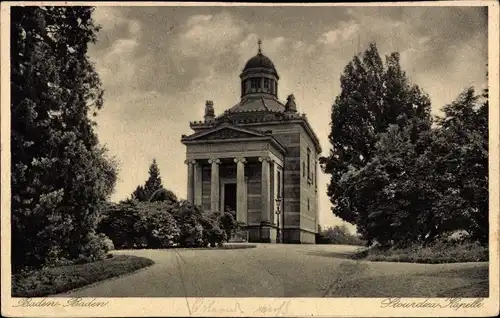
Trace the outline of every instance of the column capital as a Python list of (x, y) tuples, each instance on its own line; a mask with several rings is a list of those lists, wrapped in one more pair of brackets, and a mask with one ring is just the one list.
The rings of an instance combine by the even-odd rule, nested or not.
[(196, 164), (196, 160), (187, 160), (187, 159), (183, 162), (188, 165), (192, 165)]
[(208, 161), (210, 164), (217, 163), (215, 164), (220, 164), (221, 160), (220, 162), (220, 159), (214, 158), (213, 159), (209, 159)]
[(266, 156), (262, 157), (259, 157), (259, 162), (265, 162), (263, 161), (272, 162), (272, 159), (270, 157)]
[(234, 162), (237, 163), (239, 162), (244, 163), (247, 161), (245, 157), (236, 157), (238, 158), (234, 158)]

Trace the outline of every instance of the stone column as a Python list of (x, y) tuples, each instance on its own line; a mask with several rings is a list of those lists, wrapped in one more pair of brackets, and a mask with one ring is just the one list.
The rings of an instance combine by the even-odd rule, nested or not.
[(209, 162), (211, 165), (211, 211), (214, 212), (221, 212), (219, 208), (220, 190), (219, 173), (219, 169), (220, 159), (210, 159)]
[(236, 218), (238, 222), (242, 222), (247, 223), (247, 216), (246, 218), (247, 210), (247, 197), (245, 181), (245, 165), (246, 159), (243, 157), (239, 158), (235, 158), (234, 161), (237, 165), (237, 199)]
[(261, 195), (262, 207), (261, 222), (266, 223), (270, 223), (271, 221), (270, 215), (271, 211), (271, 195), (270, 170), (270, 157), (259, 157), (259, 162), (260, 160), (262, 166), (261, 185), (261, 191), (262, 189)]
[(194, 174), (194, 167), (195, 161), (193, 160), (186, 160), (185, 163), (186, 163), (188, 168), (187, 175), (187, 201), (193, 204), (194, 200), (194, 182), (193, 184), (194, 178), (193, 180)]
[(201, 164), (198, 160), (195, 165), (194, 172), (194, 204), (198, 206), (202, 206), (202, 166)]

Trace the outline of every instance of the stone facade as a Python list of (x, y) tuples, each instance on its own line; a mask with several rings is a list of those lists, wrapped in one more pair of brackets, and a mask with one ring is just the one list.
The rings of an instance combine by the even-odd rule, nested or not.
[(314, 243), (318, 220), (318, 205), (317, 184), (318, 160), (321, 150), (318, 140), (305, 115), (298, 114), (293, 94), (288, 97), (286, 105), (280, 102), (277, 97), (279, 76), (271, 60), (264, 56), (259, 47), (259, 53), (248, 61), (241, 75), (242, 89), (240, 102), (219, 116), (214, 116), (214, 103), (210, 101), (206, 102), (204, 121), (192, 122), (190, 127), (195, 131), (191, 136), (182, 135), (182, 141), (186, 146), (186, 161), (188, 172), (187, 199), (207, 211), (218, 212), (228, 209), (235, 212), (236, 220), (246, 226), (249, 242), (276, 242), (278, 226), (282, 243)]

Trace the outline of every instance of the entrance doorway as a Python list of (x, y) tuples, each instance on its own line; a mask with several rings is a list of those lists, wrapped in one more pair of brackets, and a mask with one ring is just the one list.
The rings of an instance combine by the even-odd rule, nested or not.
[(236, 183), (227, 183), (225, 184), (224, 185), (224, 211), (227, 211), (228, 209), (234, 213), (234, 217), (236, 217), (237, 194), (236, 187)]

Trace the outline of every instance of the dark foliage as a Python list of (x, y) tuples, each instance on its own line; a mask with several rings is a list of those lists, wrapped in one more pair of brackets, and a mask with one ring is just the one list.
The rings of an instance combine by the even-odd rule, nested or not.
[(319, 230), (316, 236), (316, 244), (328, 244), (351, 245), (357, 245), (362, 246), (366, 244), (366, 242), (362, 240), (355, 235), (351, 234), (346, 225), (342, 225), (340, 226), (336, 226), (327, 228), (323, 231), (319, 226)]
[(99, 281), (112, 277), (132, 272), (139, 269), (152, 265), (153, 261), (145, 258), (125, 255), (117, 255), (117, 256), (96, 262), (84, 264), (46, 268), (35, 271), (24, 272), (13, 275), (12, 284), (12, 297), (42, 297), (61, 293)]
[(175, 246), (186, 247), (196, 247), (217, 246), (226, 241), (237, 229), (236, 222), (230, 213), (204, 213), (200, 208), (185, 201), (175, 202), (162, 201), (156, 202), (141, 202), (132, 200), (116, 204), (109, 205), (108, 209), (102, 218), (98, 228), (100, 232), (106, 234), (113, 242), (116, 249), (145, 248), (166, 248)]
[(177, 202), (178, 200), (177, 196), (171, 191), (166, 189), (163, 187), (159, 169), (157, 163), (154, 158), (153, 161), (149, 168), (149, 177), (146, 181), (144, 186), (138, 186), (132, 194), (131, 198), (138, 201), (143, 202), (149, 201), (152, 202), (167, 201), (171, 203)]
[(332, 148), (328, 157), (321, 158), (322, 169), (332, 177), (327, 191), (333, 205), (333, 213), (342, 219), (356, 225), (359, 232), (369, 245), (373, 243), (402, 248), (416, 244), (427, 245), (460, 230), (466, 230), (469, 240), (487, 244), (488, 239), (488, 107), (487, 90), (479, 97), (472, 88), (467, 89), (452, 103), (443, 108), (444, 117), (437, 118), (436, 125), (432, 126), (429, 98), (415, 85), (411, 84), (400, 67), (398, 54), (394, 53), (387, 57), (384, 66), (374, 44), (361, 57), (357, 56), (347, 65), (341, 78), (341, 92), (332, 107), (331, 131), (329, 138)]
[(94, 232), (101, 209), (113, 190), (117, 174), (117, 164), (107, 156), (106, 149), (99, 145), (91, 116), (103, 106), (103, 93), (99, 77), (87, 55), (88, 44), (94, 42), (98, 28), (92, 19), (93, 8), (76, 6), (66, 7), (53, 7), (19, 6), (12, 7), (11, 16), (11, 165), (12, 213), (12, 264), (14, 272), (24, 267), (37, 267), (62, 263), (78, 259), (97, 259), (103, 254)]

